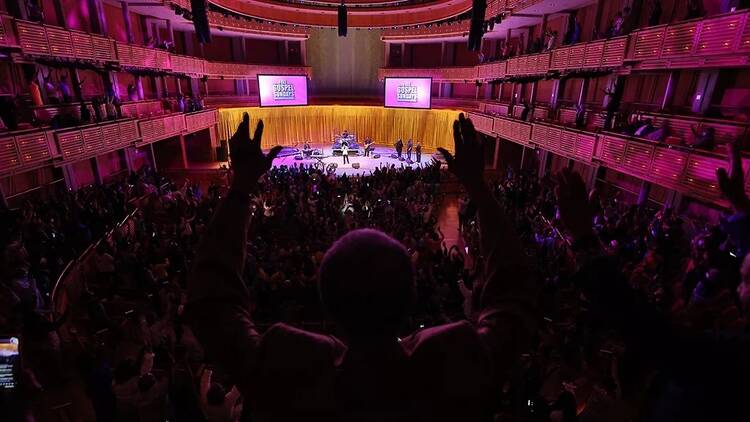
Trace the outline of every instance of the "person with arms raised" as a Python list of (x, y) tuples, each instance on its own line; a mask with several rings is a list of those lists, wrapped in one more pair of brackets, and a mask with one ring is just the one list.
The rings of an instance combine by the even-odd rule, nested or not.
[(235, 135), (230, 140), (234, 175), (229, 193), (217, 210), (201, 242), (188, 283), (187, 318), (209, 357), (229, 373), (257, 420), (356, 420), (453, 421), (492, 420), (500, 391), (519, 355), (528, 349), (538, 321), (536, 282), (531, 276), (515, 229), (483, 181), (482, 145), (470, 120), (461, 115), (454, 125), (455, 156), (441, 149), (450, 168), (469, 192), (478, 209), (484, 269), (482, 286), (474, 287), (482, 296), (476, 324), (463, 321), (422, 330), (406, 336), (398, 337), (415, 299), (414, 270), (406, 247), (387, 235), (375, 230), (353, 230), (336, 241), (326, 253), (319, 271), (319, 297), (342, 335), (338, 337), (311, 333), (278, 323), (261, 335), (251, 319), (249, 291), (242, 278), (247, 249), (251, 197), (258, 194), (258, 180), (270, 167), (281, 147), (275, 147), (265, 156), (260, 149), (263, 125), (260, 121), (252, 139), (249, 135), (249, 115), (245, 115)]

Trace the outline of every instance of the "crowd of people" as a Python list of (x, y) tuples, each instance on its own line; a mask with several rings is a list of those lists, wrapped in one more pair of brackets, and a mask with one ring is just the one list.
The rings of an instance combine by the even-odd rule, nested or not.
[[(375, 229), (397, 241), (415, 285), (406, 323), (393, 329), (414, 359), (430, 355), (430, 340), (447, 350), (470, 350), (476, 343), (459, 320), (480, 326), (480, 343), (498, 337), (485, 345), (492, 350), (514, 349), (502, 353), (505, 382), (489, 396), (473, 387), (457, 394), (468, 403), (481, 398), (482, 412), (504, 420), (631, 420), (637, 411), (657, 420), (663, 415), (679, 415), (680, 420), (699, 420), (708, 415), (735, 416), (736, 405), (716, 409), (745, 390), (727, 391), (745, 371), (740, 360), (750, 304), (750, 270), (743, 258), (748, 250), (747, 204), (741, 168), (720, 175), (720, 185), (738, 214), (719, 225), (683, 219), (672, 210), (625, 204), (617, 196), (587, 195), (581, 179), (569, 171), (556, 179), (510, 169), (489, 182), (486, 198), (467, 170), (478, 166), (456, 164), (469, 147), (457, 147), (457, 157), (446, 153), (450, 167), (469, 192), (458, 200), (461, 245), (446, 245), (437, 220), (448, 176), (437, 162), (417, 168), (387, 166), (361, 176), (342, 176), (303, 166), (270, 168), (270, 160), (253, 167), (260, 181), (239, 183), (253, 175), (234, 167), (229, 190), (223, 183), (177, 185), (150, 171), (113, 184), (60, 193), (55, 200), (28, 202), (16, 211), (5, 211), (2, 298), (2, 330), (19, 335), (24, 348), (21, 405), (53, 385), (82, 381), (98, 420), (249, 420), (280, 401), (257, 401), (268, 396), (237, 372), (239, 359), (252, 357), (240, 330), (261, 330), (266, 349), (295, 343), (299, 352), (277, 350), (280, 359), (303, 359), (287, 368), (265, 356), (273, 372), (254, 372), (260, 380), (281, 379), (267, 391), (297, 386), (298, 391), (323, 391), (307, 384), (318, 370), (300, 366), (329, 341), (300, 337), (288, 344), (283, 338), (301, 335), (278, 321), (325, 334), (340, 334), (349, 348), (341, 371), (363, 377), (336, 381), (355, 388), (347, 398), (351, 415), (400, 399), (372, 390), (373, 404), (355, 402), (364, 381), (384, 382), (380, 374), (364, 372), (357, 359), (383, 364), (362, 351), (376, 346), (352, 331), (389, 324), (387, 315), (373, 322), (326, 295), (323, 280), (352, 283), (388, 273), (399, 256), (383, 256), (380, 243), (348, 255), (339, 240), (362, 234), (361, 229)], [(63, 315), (48, 316), (50, 283), (68, 259), (76, 256), (132, 211), (134, 202), (139, 205), (126, 230), (116, 230), (93, 253), (94, 273), (83, 278), (81, 293)], [(231, 201), (242, 201), (247, 210), (246, 234), (232, 215)], [(464, 373), (462, 388), (485, 379), (451, 353)], [(342, 298), (372, 312), (353, 285)], [(76, 338), (80, 348), (63, 353), (60, 337)], [(520, 342), (521, 328), (500, 328), (510, 316), (530, 333)], [(253, 320), (239, 329), (231, 322), (246, 310)], [(288, 394), (292, 404), (310, 410), (308, 399)], [(538, 298), (527, 310), (507, 309), (526, 303), (531, 294)], [(705, 344), (695, 334), (708, 332), (715, 343)], [(443, 385), (429, 396), (435, 400), (446, 391)], [(225, 271), (224, 264), (242, 268), (233, 275)], [(405, 377), (406, 366), (387, 376)], [(379, 280), (395, 296), (391, 280)], [(353, 312), (351, 320), (340, 320), (342, 312)], [(445, 344), (442, 335), (461, 336)], [(398, 394), (413, 398), (412, 392), (399, 389)], [(233, 159), (241, 152), (234, 140)], [(323, 357), (313, 368), (326, 368)], [(236, 286), (224, 278), (240, 277)], [(226, 318), (224, 324), (212, 325), (216, 318)], [(722, 337), (737, 332), (740, 340)], [(333, 342), (334, 355), (343, 346)]]

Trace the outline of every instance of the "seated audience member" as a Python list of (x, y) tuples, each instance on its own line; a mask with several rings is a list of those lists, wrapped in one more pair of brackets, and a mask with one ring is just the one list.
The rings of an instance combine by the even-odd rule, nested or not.
[(648, 26), (654, 26), (659, 25), (663, 11), (661, 3), (661, 0), (654, 0), (651, 11), (648, 21)]
[(527, 121), (529, 118), (529, 114), (531, 110), (530, 104), (524, 99), (522, 102), (523, 108), (521, 113), (520, 118), (523, 121)]
[(702, 17), (705, 13), (702, 0), (688, 0), (687, 5), (685, 19), (687, 20), (694, 19)]
[(694, 142), (692, 144), (693, 147), (697, 149), (710, 150), (714, 150), (715, 138), (715, 128), (700, 123), (696, 125), (691, 125), (691, 130), (693, 134), (694, 138)]
[(213, 371), (209, 369), (205, 369), (201, 377), (200, 386), (201, 408), (208, 422), (217, 422), (238, 421), (242, 413), (242, 405), (240, 401), (240, 394), (235, 385), (229, 392), (226, 392), (223, 386), (218, 383), (212, 382), (212, 377)]
[(575, 124), (576, 128), (580, 129), (586, 127), (586, 111), (584, 103), (577, 103), (576, 106)]
[(639, 137), (644, 137), (655, 130), (652, 119), (646, 119), (646, 120), (639, 122), (639, 126), (637, 128), (632, 135)]
[(252, 139), (249, 135), (249, 117), (247, 113), (230, 141), (234, 174), (231, 191), (215, 213), (199, 247), (188, 283), (187, 319), (210, 358), (224, 367), (237, 383), (255, 418), (287, 420), (300, 418), (360, 420), (373, 418), (387, 420), (485, 420), (492, 417), (492, 405), (520, 353), (527, 349), (538, 315), (535, 309), (535, 279), (531, 277), (513, 225), (483, 180), (482, 147), (472, 124), (463, 115), (453, 124), (457, 155), (441, 150), (451, 169), (469, 192), (478, 209), (482, 252), (486, 258), (481, 305), (476, 324), (461, 322), (427, 329), (408, 335), (398, 334), (415, 296), (414, 269), (407, 247), (383, 232), (370, 229), (351, 231), (333, 244), (321, 261), (318, 286), (323, 305), (339, 327), (343, 337), (322, 336), (277, 323), (261, 336), (251, 320), (247, 287), (243, 282), (248, 244), (247, 229), (250, 222), (249, 197), (258, 191), (258, 180), (268, 169), (281, 147), (275, 147), (265, 157), (260, 149), (263, 125), (260, 121)]

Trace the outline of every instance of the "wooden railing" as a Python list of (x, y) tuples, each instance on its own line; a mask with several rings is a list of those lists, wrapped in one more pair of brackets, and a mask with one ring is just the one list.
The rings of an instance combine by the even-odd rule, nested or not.
[(443, 68), (383, 68), (379, 69), (378, 76), (381, 81), (386, 77), (430, 77), (435, 81), (474, 82), (477, 77), (477, 67), (445, 67)]
[[(102, 36), (16, 19), (15, 24), (17, 35), (17, 42), (23, 54), (30, 57), (46, 57), (58, 60), (71, 60), (104, 63), (112, 62), (129, 69), (145, 69), (186, 75), (198, 77), (244, 79), (254, 79), (259, 74), (290, 74), (311, 76), (311, 68), (302, 66), (275, 66), (251, 65), (236, 63), (213, 62), (198, 58), (172, 54), (164, 50), (120, 42)], [(10, 20), (0, 19), (0, 45), (12, 38), (3, 35), (3, 31)]]
[(31, 170), (49, 164), (54, 160), (58, 164), (77, 161), (93, 157), (111, 151), (129, 146), (147, 144), (169, 137), (204, 129), (218, 123), (218, 116), (215, 108), (199, 112), (187, 114), (174, 114), (145, 118), (138, 120), (126, 119), (57, 130), (41, 129), (8, 133), (0, 136), (0, 174), (14, 173)]
[(5, 135), (0, 135), (0, 173), (17, 170), (22, 168), (31, 169), (51, 159), (55, 151), (50, 145), (54, 143), (51, 131), (27, 131), (25, 132), (10, 133)]
[(83, 157), (90, 157), (131, 145), (137, 141), (140, 136), (137, 129), (135, 120), (122, 120), (112, 122), (81, 126), (75, 128), (56, 131), (55, 136), (63, 161), (74, 161)]
[(163, 105), (161, 100), (147, 100), (143, 101), (138, 101), (126, 102), (121, 105), (120, 108), (122, 116), (126, 118), (133, 118), (150, 117), (155, 115), (159, 115), (164, 113)]
[[(686, 68), (706, 66), (739, 65), (747, 65), (747, 53), (750, 53), (750, 22), (748, 22), (748, 11), (720, 15), (709, 18), (647, 28), (636, 31), (630, 35), (631, 45), (627, 55), (627, 61), (640, 62), (636, 68)], [(715, 56), (725, 56), (720, 58)]]
[[(699, 199), (726, 206), (726, 201), (722, 198), (716, 182), (716, 170), (728, 166), (725, 157), (719, 154), (656, 142), (645, 139), (607, 132), (595, 133), (543, 122), (528, 123), (507, 117), (478, 113), (468, 113), (478, 131), (493, 136), (498, 136), (521, 145), (541, 148), (562, 156), (593, 165), (601, 165), (682, 193)], [(743, 166), (746, 170), (745, 186), (750, 187), (750, 159), (744, 157)]]
[(218, 111), (213, 109), (211, 110), (207, 110), (191, 113), (185, 115), (185, 123), (187, 132), (193, 132), (199, 130), (201, 130), (216, 124), (218, 120)]

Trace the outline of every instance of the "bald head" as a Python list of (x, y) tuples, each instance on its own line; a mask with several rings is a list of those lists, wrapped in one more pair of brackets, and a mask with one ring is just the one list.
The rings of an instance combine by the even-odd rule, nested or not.
[(320, 267), (319, 280), (320, 295), (323, 304), (339, 326), (351, 337), (389, 337), (395, 335), (399, 326), (403, 322), (414, 299), (413, 270), (409, 254), (403, 245), (380, 231), (370, 229), (354, 230), (343, 236), (332, 245), (327, 252)]

